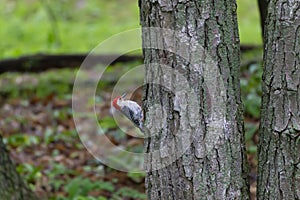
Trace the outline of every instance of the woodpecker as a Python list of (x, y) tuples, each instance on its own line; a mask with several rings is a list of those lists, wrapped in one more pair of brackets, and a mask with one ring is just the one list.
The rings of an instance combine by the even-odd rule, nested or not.
[(141, 106), (139, 106), (136, 102), (129, 100), (125, 100), (124, 98), (126, 97), (126, 93), (125, 93), (121, 96), (119, 96), (115, 98), (112, 102), (113, 107), (118, 110), (124, 115), (137, 127), (142, 131), (140, 132), (144, 132), (143, 123), (143, 112)]

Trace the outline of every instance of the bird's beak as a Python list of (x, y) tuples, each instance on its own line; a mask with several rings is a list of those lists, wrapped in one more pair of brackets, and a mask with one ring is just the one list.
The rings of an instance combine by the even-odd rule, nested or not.
[(125, 98), (127, 94), (128, 93), (123, 93), (121, 97), (121, 98)]

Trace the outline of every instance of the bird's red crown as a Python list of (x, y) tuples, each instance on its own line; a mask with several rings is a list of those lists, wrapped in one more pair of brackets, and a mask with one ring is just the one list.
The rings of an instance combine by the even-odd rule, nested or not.
[(112, 102), (113, 106), (118, 110), (120, 110), (121, 109), (117, 103), (118, 99), (122, 98), (120, 97), (122, 96), (118, 96), (115, 98), (114, 99)]

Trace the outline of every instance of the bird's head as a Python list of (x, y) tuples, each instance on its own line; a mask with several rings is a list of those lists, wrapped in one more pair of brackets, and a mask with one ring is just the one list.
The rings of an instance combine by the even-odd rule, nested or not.
[(126, 95), (126, 93), (125, 93), (121, 96), (117, 96), (117, 97), (113, 99), (112, 104), (115, 109), (120, 110), (121, 109), (120, 105), (121, 106), (124, 99)]

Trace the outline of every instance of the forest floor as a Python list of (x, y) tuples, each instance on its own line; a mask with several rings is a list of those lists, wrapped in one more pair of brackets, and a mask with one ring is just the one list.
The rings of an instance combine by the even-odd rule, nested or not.
[[(40, 198), (57, 199), (146, 199), (144, 183), (144, 173), (121, 172), (105, 166), (91, 155), (82, 143), (77, 133), (72, 114), (72, 88), (77, 70), (64, 69), (62, 70), (52, 70), (39, 74), (31, 74), (7, 73), (0, 76), (1, 93), (0, 106), (0, 131), (9, 150), (11, 157), (17, 166), (17, 170)], [(245, 122), (248, 159), (251, 167), (250, 178), (252, 199), (255, 199), (256, 186), (257, 146), (258, 138), (257, 134), (258, 128), (260, 98), (261, 92), (259, 88), (260, 84), (261, 69), (258, 63), (247, 62), (251, 65), (242, 67), (242, 75), (241, 84), (243, 101), (245, 105)], [(119, 128), (111, 114), (110, 105), (113, 86), (121, 74), (138, 64), (133, 63), (126, 65), (116, 65), (107, 70), (106, 78), (97, 88), (95, 108), (99, 123), (105, 131), (105, 133), (116, 146), (121, 146), (127, 149), (139, 152), (143, 150), (143, 139), (124, 134)], [(135, 100), (140, 102), (142, 93), (139, 89), (134, 95)], [(257, 54), (251, 53), (249, 60), (257, 59)], [(132, 127), (128, 127), (127, 131), (135, 132)]]

